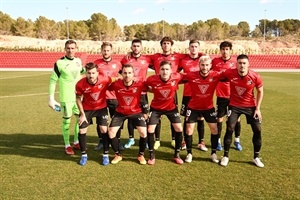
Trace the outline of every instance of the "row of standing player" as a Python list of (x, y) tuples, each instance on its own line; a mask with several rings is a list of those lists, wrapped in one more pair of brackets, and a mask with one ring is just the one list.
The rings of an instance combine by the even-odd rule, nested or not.
[[(134, 40), (131, 47), (132, 51), (131, 53), (123, 58), (121, 62), (115, 61), (111, 58), (112, 46), (110, 43), (104, 43), (101, 47), (103, 58), (95, 61), (99, 68), (100, 73), (110, 77), (115, 76), (119, 73), (120, 66), (128, 63), (134, 65), (134, 73), (135, 77), (139, 77), (140, 80), (145, 80), (148, 68), (150, 65), (158, 75), (160, 67), (159, 65), (163, 59), (171, 62), (172, 69), (173, 73), (182, 70), (186, 73), (199, 70), (199, 59), (202, 55), (199, 51), (200, 43), (196, 40), (191, 40), (189, 46), (190, 54), (183, 54), (171, 53), (171, 49), (173, 42), (170, 38), (166, 37), (161, 40), (161, 44), (163, 52), (148, 56), (141, 55), (142, 45), (141, 40)], [(217, 88), (218, 122), (219, 137), (221, 130), (223, 117), (226, 112), (229, 100), (229, 88), (227, 83), (219, 83)], [(225, 41), (220, 44), (220, 48), (222, 56), (214, 59), (212, 63), (214, 70), (221, 71), (227, 68), (234, 66), (235, 62), (230, 55), (232, 44)], [(205, 151), (208, 151), (203, 142), (204, 131), (203, 124), (203, 116), (199, 115), (202, 117), (198, 119), (199, 141), (198, 148)], [(181, 111), (181, 115), (185, 115), (187, 104), (190, 100), (191, 92), (187, 83), (184, 87), (183, 102)], [(107, 92), (107, 97), (108, 107), (110, 111), (114, 112), (116, 103), (117, 103), (112, 93)], [(131, 128), (129, 142), (125, 144), (125, 148), (129, 148), (134, 143), (133, 134), (133, 125), (127, 125)], [(147, 114), (147, 101), (145, 93), (144, 96), (143, 110), (143, 114)], [(156, 149), (160, 146), (158, 131), (156, 131), (156, 140), (153, 148)], [(237, 149), (242, 150), (239, 142), (239, 135), (236, 135), (235, 144)], [(50, 91), (50, 98), (49, 105), (53, 108), (53, 95)], [(56, 61), (53, 74), (58, 76), (56, 68), (59, 62)], [(60, 60), (66, 60), (68, 57), (68, 49), (66, 44), (66, 56)], [(185, 141), (190, 142), (189, 135), (185, 135)], [(69, 155), (68, 149), (71, 149), (69, 144), (66, 144), (66, 151)], [(102, 143), (99, 142), (95, 150), (99, 150)], [(172, 133), (172, 139), (175, 139), (175, 132), (173, 128)], [(191, 155), (191, 149), (188, 147), (188, 155)], [(217, 149), (221, 150), (220, 141)], [(74, 141), (74, 148), (76, 148), (77, 143)], [(186, 161), (192, 160), (187, 157)], [(184, 130), (186, 127), (186, 123), (184, 123)], [(239, 124), (234, 127), (240, 127)], [(121, 136), (117, 135), (117, 139)], [(174, 144), (174, 140), (172, 140), (172, 144)], [(66, 117), (63, 118), (65, 121)], [(130, 124), (132, 124), (129, 119)]]

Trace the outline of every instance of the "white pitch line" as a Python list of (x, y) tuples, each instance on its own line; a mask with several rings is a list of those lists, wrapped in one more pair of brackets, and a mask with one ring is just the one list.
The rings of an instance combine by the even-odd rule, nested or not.
[(30, 94), (18, 95), (4, 96), (0, 96), (0, 99), (5, 98), (10, 98), (21, 97), (34, 96), (45, 95), (50, 93), (37, 93), (35, 94)]
[(0, 80), (6, 79), (19, 78), (27, 77), (36, 76), (44, 75), (48, 74), (51, 75), (48, 73), (43, 73), (41, 74), (36, 74), (32, 75), (34, 74), (30, 75), (16, 76), (4, 77), (0, 77)]

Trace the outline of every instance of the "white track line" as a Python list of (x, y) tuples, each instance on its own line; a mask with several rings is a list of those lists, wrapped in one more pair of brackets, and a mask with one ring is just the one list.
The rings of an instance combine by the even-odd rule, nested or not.
[(50, 73), (44, 73), (40, 74), (33, 74), (29, 75), (17, 76), (1, 77), (0, 76), (0, 80), (6, 79), (19, 78), (28, 77), (35, 76), (46, 75), (50, 75)]
[[(34, 93), (36, 94), (31, 94), (17, 95), (4, 96), (0, 96), (0, 99), (7, 98), (23, 97), (34, 96), (44, 95), (48, 95), (50, 93)], [(57, 93), (59, 92), (54, 92)]]

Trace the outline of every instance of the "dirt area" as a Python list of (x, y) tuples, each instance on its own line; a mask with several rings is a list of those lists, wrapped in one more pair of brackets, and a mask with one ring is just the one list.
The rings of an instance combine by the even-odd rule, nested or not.
[[(233, 53), (239, 54), (237, 53), (259, 54), (263, 53), (270, 54), (300, 54), (300, 39), (291, 36), (289, 37), (279, 37), (267, 38), (265, 42), (261, 39), (245, 40), (236, 39), (232, 40), (228, 40), (233, 42)], [(12, 36), (8, 36), (0, 35), (0, 47), (4, 48), (17, 49), (33, 48), (42, 50), (43, 51), (63, 51), (64, 44), (66, 40), (48, 40), (24, 37)], [(87, 40), (85, 41), (77, 41), (79, 49), (79, 51), (91, 53), (100, 53), (100, 49), (101, 41), (93, 41)], [(202, 51), (211, 54), (218, 54), (218, 46), (221, 41), (201, 41), (201, 44), (200, 44)], [(119, 41), (112, 42), (114, 49), (115, 53), (120, 54), (124, 54), (130, 50), (130, 41), (123, 42)], [(158, 41), (143, 41), (143, 44), (145, 53), (154, 53), (160, 51), (160, 46)], [(188, 42), (190, 41), (185, 41), (181, 42), (175, 41), (173, 48), (174, 51), (179, 52), (187, 52)]]

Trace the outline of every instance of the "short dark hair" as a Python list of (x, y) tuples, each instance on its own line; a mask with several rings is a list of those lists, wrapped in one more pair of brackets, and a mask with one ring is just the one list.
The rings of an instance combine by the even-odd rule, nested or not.
[(164, 42), (171, 42), (171, 45), (175, 44), (174, 43), (172, 39), (170, 38), (172, 37), (165, 36), (165, 38), (164, 36), (160, 42), (161, 47), (163, 43)]
[(228, 41), (224, 41), (220, 43), (220, 49), (222, 49), (224, 47), (229, 47), (231, 51), (232, 47), (232, 43)]
[(194, 43), (198, 43), (200, 46), (200, 42), (196, 39), (192, 39), (191, 41), (190, 39), (189, 45), (193, 44)]
[(67, 40), (65, 43), (65, 47), (69, 44), (73, 44), (77, 45), (77, 43), (73, 40)]
[(160, 69), (162, 66), (169, 64), (168, 65), (172, 66), (172, 63), (166, 60), (162, 60), (164, 61), (161, 61), (160, 65)]
[(105, 46), (110, 46), (112, 49), (112, 44), (109, 42), (103, 42), (101, 46), (101, 49), (102, 51)]
[(124, 68), (132, 68), (133, 70), (133, 66), (130, 64), (124, 64), (122, 67), (122, 72)]
[(139, 39), (136, 39), (132, 40), (131, 44), (136, 43), (141, 43), (142, 45), (142, 41)]
[(96, 63), (90, 62), (86, 64), (85, 67), (86, 71), (89, 70), (96, 68), (98, 71), (98, 65), (94, 64)]
[(244, 54), (240, 54), (237, 58), (237, 60), (241, 59), (245, 59), (249, 60), (248, 56)]

